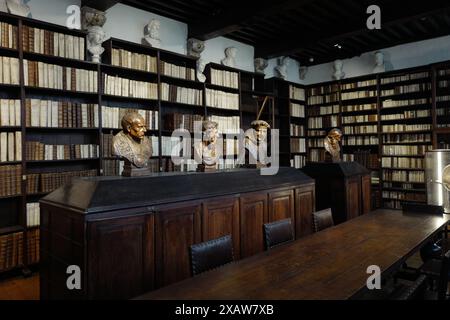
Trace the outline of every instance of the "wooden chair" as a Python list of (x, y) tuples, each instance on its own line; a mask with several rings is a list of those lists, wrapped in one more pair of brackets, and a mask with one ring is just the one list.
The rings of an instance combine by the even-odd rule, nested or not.
[(328, 208), (323, 210), (317, 211), (312, 214), (313, 216), (314, 232), (318, 232), (334, 225), (331, 208)]
[(294, 240), (294, 235), (292, 223), (291, 218), (285, 219), (269, 223), (264, 224), (264, 228), (266, 249), (270, 249), (277, 246)]
[(431, 259), (425, 262), (420, 269), (421, 273), (426, 275), (437, 283), (437, 300), (447, 300), (447, 295), (448, 283), (450, 279), (450, 249), (439, 259)]
[(223, 265), (229, 263), (233, 261), (233, 246), (232, 239), (230, 235), (225, 236), (196, 244), (190, 245), (191, 260), (191, 264), (192, 274), (196, 275), (209, 270), (214, 269)]

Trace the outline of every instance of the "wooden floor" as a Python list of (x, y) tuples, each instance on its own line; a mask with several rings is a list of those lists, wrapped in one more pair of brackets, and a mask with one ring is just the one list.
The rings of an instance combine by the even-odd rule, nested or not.
[(39, 300), (39, 273), (34, 273), (31, 277), (25, 278), (22, 276), (16, 276), (18, 277), (2, 280), (0, 280), (0, 300)]

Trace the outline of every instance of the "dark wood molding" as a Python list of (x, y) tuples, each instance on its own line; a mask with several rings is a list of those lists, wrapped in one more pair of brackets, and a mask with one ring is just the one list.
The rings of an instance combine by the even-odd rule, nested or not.
[(110, 8), (116, 4), (122, 2), (118, 0), (82, 0), (81, 3), (81, 7), (87, 6), (98, 10), (101, 11), (105, 11)]

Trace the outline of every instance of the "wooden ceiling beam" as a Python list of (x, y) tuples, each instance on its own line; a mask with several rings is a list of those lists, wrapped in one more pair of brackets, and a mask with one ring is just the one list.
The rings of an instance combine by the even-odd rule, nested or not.
[(121, 1), (117, 0), (81, 0), (81, 7), (87, 6), (98, 10), (101, 11), (105, 11)]

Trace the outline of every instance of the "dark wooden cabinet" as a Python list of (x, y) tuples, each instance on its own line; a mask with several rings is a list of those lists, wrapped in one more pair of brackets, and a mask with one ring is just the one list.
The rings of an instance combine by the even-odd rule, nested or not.
[[(263, 223), (291, 217), (296, 228), (297, 238), (308, 233), (312, 228), (310, 216), (314, 208), (314, 181), (299, 171), (291, 168), (281, 168), (276, 176), (261, 176), (258, 170), (241, 170), (203, 174), (157, 175), (153, 177), (76, 179), (41, 200), (41, 299), (73, 298), (94, 299), (122, 299), (131, 298), (148, 291), (182, 280), (191, 276), (189, 247), (193, 244), (230, 234), (233, 240), (235, 260), (247, 257), (264, 250)], [(68, 290), (66, 286), (67, 275), (66, 270), (68, 265), (79, 265), (82, 273), (82, 290)]]
[(158, 276), (156, 280), (159, 287), (173, 283), (182, 280), (191, 276), (190, 259), (189, 248), (192, 244), (201, 242), (201, 222), (200, 218), (201, 206), (198, 204), (187, 205), (183, 204), (172, 207), (157, 209), (156, 214), (156, 269)]
[(315, 191), (314, 186), (308, 186), (304, 187), (295, 189), (295, 231), (297, 239), (304, 236), (311, 234), (313, 231), (312, 213), (315, 211)]
[(361, 191), (362, 200), (361, 198), (362, 208), (362, 214), (366, 214), (370, 212), (372, 208), (371, 207), (371, 177), (368, 175), (364, 175), (361, 179)]
[(267, 195), (266, 191), (261, 193), (254, 193), (243, 195), (240, 199), (241, 214), (240, 221), (241, 256), (242, 258), (250, 256), (264, 250), (264, 240), (263, 225), (268, 222), (268, 216)]
[(344, 192), (345, 190), (346, 204), (346, 220), (352, 219), (362, 214), (361, 209), (361, 177), (357, 176), (355, 177), (348, 178), (344, 181), (345, 183), (345, 187)]
[(240, 258), (240, 249), (239, 242), (240, 244), (239, 207), (239, 198), (235, 196), (233, 197), (229, 197), (210, 200), (203, 202), (202, 219), (202, 241), (206, 241), (230, 234), (232, 236), (233, 244), (233, 254), (235, 259)]
[(88, 281), (93, 287), (88, 296), (93, 299), (122, 299), (132, 296), (145, 289), (152, 290), (154, 286), (154, 215), (143, 215), (125, 219), (120, 218), (88, 223), (88, 238), (87, 245), (89, 249), (88, 266)]

